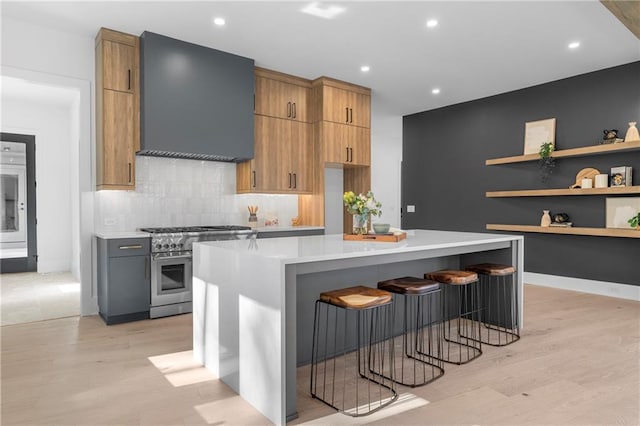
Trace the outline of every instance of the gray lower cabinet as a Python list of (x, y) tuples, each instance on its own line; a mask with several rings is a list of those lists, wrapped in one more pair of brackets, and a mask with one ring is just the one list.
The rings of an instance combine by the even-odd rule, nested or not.
[(149, 318), (151, 286), (150, 279), (150, 238), (112, 239), (97, 238), (98, 276), (98, 302), (100, 315), (108, 325)]

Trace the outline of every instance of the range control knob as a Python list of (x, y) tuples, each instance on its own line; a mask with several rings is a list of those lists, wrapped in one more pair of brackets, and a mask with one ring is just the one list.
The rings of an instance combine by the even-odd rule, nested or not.
[(156, 249), (161, 249), (162, 248), (162, 244), (156, 244)]
[(172, 248), (176, 248), (176, 244), (174, 243), (172, 243), (170, 247)]
[(168, 250), (169, 246), (168, 244), (164, 244), (163, 246), (166, 250), (167, 248)]
[(179, 243), (178, 246), (180, 248), (181, 248), (185, 245), (183, 243)]

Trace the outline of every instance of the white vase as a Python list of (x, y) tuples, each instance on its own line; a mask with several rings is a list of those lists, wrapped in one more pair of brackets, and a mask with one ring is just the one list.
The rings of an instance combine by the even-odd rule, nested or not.
[(543, 227), (549, 227), (551, 223), (551, 218), (549, 212), (549, 210), (543, 210), (543, 214), (541, 219), (541, 223), (540, 226)]
[(629, 122), (629, 127), (626, 133), (624, 140), (625, 142), (636, 141), (640, 141), (640, 135), (636, 126), (636, 122)]

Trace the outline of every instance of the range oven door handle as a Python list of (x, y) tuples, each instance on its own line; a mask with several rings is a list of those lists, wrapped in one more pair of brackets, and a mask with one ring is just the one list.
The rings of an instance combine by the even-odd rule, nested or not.
[(153, 261), (157, 261), (179, 259), (187, 259), (191, 260), (192, 256), (192, 254), (191, 253), (187, 253), (179, 255), (167, 255), (163, 253), (158, 254), (152, 255), (152, 259)]

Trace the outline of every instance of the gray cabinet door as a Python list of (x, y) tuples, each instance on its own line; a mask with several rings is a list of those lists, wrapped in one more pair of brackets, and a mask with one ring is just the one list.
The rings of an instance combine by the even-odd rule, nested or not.
[(130, 256), (128, 257), (118, 257), (109, 259), (109, 316), (128, 314), (149, 311), (150, 301), (149, 256)]
[(100, 315), (108, 325), (113, 324), (149, 318), (151, 285), (150, 276), (150, 238), (105, 239), (97, 237), (97, 278), (98, 302)]

